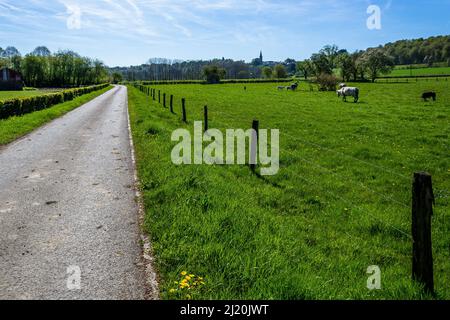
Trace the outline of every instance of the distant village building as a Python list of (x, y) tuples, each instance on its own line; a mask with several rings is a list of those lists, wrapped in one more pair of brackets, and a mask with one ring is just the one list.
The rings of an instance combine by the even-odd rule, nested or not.
[(5, 91), (13, 91), (17, 90), (18, 91), (23, 90), (24, 84), (22, 77), (22, 75), (18, 72), (12, 69), (8, 68), (4, 68), (0, 69), (0, 90)]
[(252, 64), (255, 66), (262, 66), (263, 64), (263, 54), (261, 50), (259, 58), (256, 58), (252, 60)]

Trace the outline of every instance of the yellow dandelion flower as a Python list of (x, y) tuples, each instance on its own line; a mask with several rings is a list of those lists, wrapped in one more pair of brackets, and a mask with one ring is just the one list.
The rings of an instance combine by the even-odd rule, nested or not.
[(181, 274), (182, 276), (186, 276), (187, 274), (186, 270), (185, 272), (184, 270)]

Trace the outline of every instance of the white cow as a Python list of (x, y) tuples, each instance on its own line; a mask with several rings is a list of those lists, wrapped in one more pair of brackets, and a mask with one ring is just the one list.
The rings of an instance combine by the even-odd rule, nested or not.
[(347, 101), (347, 96), (355, 97), (354, 98), (354, 102), (357, 103), (359, 99), (359, 92), (360, 92), (359, 88), (353, 87), (344, 87), (337, 91), (338, 98), (339, 97), (343, 96), (343, 99), (346, 103)]

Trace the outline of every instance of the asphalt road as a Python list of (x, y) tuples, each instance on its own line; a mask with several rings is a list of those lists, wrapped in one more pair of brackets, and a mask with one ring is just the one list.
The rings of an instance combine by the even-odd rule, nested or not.
[(145, 280), (138, 219), (138, 207), (135, 197), (133, 168), (128, 128), (127, 87), (118, 86), (83, 106), (41, 128), (24, 138), (0, 149), (0, 299), (145, 299)]

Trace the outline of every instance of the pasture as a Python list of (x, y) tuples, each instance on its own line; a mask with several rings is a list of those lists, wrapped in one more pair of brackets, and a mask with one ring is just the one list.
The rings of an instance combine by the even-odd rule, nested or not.
[(14, 91), (0, 91), (0, 101), (4, 101), (17, 98), (24, 98), (42, 95), (44, 94), (56, 92), (61, 91), (57, 89), (46, 89), (44, 90), (34, 90)]
[[(154, 88), (175, 97), (175, 115), (133, 87), (129, 85), (129, 110), (137, 158), (137, 166), (146, 209), (145, 229), (151, 236), (163, 299), (373, 299), (429, 299), (411, 279), (411, 190), (412, 176), (415, 171), (427, 171), (432, 174), (436, 201), (433, 223), (433, 243), (437, 298), (450, 299), (450, 144), (450, 86), (448, 82), (420, 82), (407, 84), (348, 84), (360, 87), (360, 103), (345, 103), (332, 92), (313, 92), (302, 82), (297, 92), (277, 91), (277, 84), (261, 84), (233, 85), (161, 85)], [(203, 120), (203, 105), (208, 105), (210, 127), (223, 130), (236, 128), (249, 129), (254, 118), (260, 120), (260, 128), (281, 130), (280, 171), (276, 176), (260, 178), (244, 166), (176, 166), (171, 163), (172, 131), (179, 128), (193, 129), (193, 120)], [(179, 289), (179, 277), (183, 271), (204, 277), (206, 285), (188, 291)], [(367, 267), (378, 265), (382, 273), (382, 290), (367, 290)], [(421, 93), (432, 90), (437, 92), (438, 102), (421, 102)], [(186, 98), (188, 125), (180, 121), (180, 98)]]

